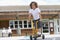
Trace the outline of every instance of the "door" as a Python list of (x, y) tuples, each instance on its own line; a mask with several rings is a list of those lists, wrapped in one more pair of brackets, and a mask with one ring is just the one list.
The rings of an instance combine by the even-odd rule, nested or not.
[(49, 22), (50, 32), (50, 34), (54, 34), (54, 22)]
[(48, 24), (49, 26), (48, 22), (42, 22), (43, 26), (43, 34), (49, 34), (49, 27)]

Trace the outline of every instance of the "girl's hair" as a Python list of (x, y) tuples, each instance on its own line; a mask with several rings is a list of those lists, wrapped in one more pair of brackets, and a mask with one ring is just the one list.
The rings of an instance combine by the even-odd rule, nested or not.
[(34, 3), (34, 4), (37, 9), (38, 6), (36, 2), (35, 2), (31, 2), (30, 5), (31, 10), (32, 8), (32, 4)]

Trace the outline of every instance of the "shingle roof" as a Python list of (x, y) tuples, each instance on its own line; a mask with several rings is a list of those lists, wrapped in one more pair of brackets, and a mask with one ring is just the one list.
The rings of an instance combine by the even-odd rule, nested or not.
[[(29, 6), (0, 6), (0, 12), (4, 12), (11, 11), (28, 11), (29, 10)], [(43, 11), (50, 10), (50, 11), (53, 10), (60, 10), (60, 5), (42, 5), (38, 7)]]

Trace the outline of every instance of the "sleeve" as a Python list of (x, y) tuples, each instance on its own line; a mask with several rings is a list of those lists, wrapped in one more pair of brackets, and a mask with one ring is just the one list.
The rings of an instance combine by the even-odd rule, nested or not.
[(39, 8), (37, 9), (40, 14), (41, 12), (41, 10)]
[(30, 8), (29, 13), (32, 13)]

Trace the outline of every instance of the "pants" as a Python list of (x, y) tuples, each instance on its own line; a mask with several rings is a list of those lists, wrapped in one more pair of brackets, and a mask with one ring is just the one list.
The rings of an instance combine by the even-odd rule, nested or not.
[(12, 33), (10, 33), (9, 32), (8, 37), (12, 36)]
[(34, 26), (36, 29), (36, 25), (38, 29), (42, 27), (42, 21), (41, 23), (40, 19), (36, 19), (38, 20), (33, 20)]

